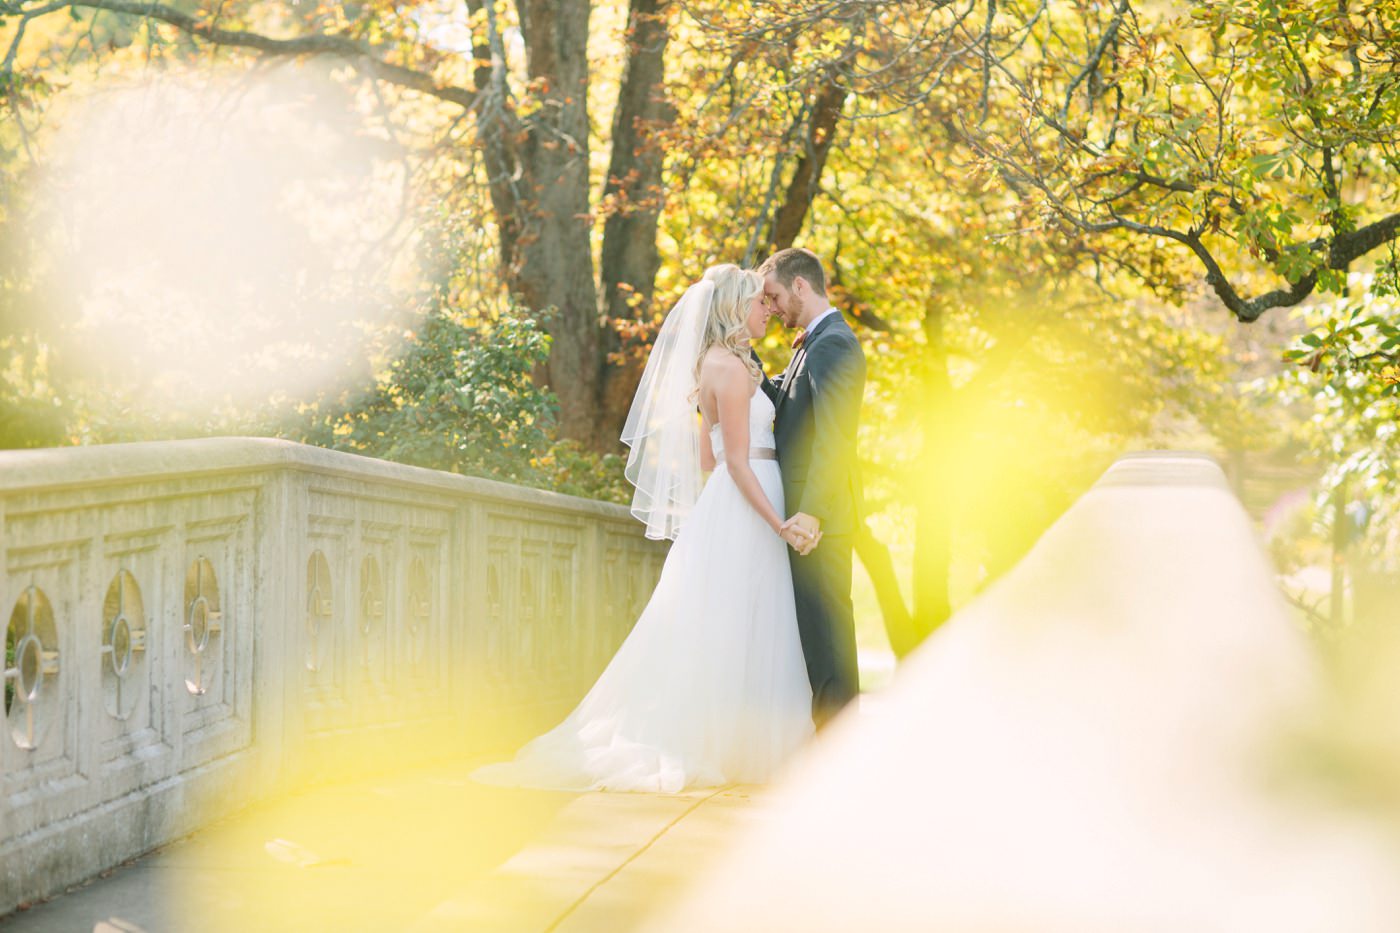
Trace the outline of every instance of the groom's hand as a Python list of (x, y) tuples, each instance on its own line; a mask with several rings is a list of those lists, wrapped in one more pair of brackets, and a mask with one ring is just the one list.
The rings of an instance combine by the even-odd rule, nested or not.
[(802, 529), (792, 525), (779, 533), (784, 541), (802, 556), (809, 554), (820, 542), (823, 533), (819, 532), (813, 537), (808, 535)]
[(800, 553), (808, 540), (804, 532), (799, 528), (785, 524), (780, 527), (779, 534), (782, 539), (791, 547)]
[(806, 513), (800, 512), (795, 514), (786, 521), (782, 527), (784, 532), (791, 530), (800, 531), (802, 540), (800, 545), (794, 543), (794, 548), (802, 556), (809, 554), (818, 544), (821, 537), (820, 520)]

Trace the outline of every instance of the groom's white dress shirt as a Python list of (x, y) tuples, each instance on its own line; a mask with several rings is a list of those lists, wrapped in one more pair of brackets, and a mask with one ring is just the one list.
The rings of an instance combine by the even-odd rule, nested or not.
[(780, 378), (784, 379), (784, 394), (790, 389), (785, 379), (789, 372), (798, 372), (805, 362), (806, 341), (807, 335), (811, 334), (820, 322), (830, 315), (840, 313), (835, 307), (829, 306), (826, 310), (817, 315), (803, 330), (803, 344), (793, 356), (784, 372)]
[(804, 330), (804, 334), (810, 334), (816, 327), (820, 321), (833, 314), (839, 313), (837, 308), (829, 306), (826, 310), (822, 312), (810, 322)]

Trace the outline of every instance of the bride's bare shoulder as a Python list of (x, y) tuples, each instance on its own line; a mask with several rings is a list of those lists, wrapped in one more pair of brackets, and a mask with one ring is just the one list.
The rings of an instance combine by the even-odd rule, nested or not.
[(707, 351), (701, 365), (701, 381), (717, 385), (737, 379), (747, 379), (748, 371), (744, 363), (731, 352), (715, 347)]

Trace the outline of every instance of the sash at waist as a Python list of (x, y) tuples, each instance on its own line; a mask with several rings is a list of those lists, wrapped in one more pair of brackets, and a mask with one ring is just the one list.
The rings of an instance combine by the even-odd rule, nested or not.
[[(750, 448), (748, 458), (750, 460), (777, 460), (777, 451), (773, 448)], [(721, 465), (725, 463), (725, 457), (723, 451), (716, 456), (716, 466)]]

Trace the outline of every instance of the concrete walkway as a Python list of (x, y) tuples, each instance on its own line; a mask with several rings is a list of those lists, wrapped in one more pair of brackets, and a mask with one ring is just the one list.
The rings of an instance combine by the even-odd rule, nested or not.
[(258, 806), (117, 869), (62, 896), (0, 920), (5, 932), (76, 931), (175, 933), (192, 930), (539, 931), (624, 931), (635, 927), (655, 905), (668, 901), (719, 851), (737, 828), (763, 818), (764, 792), (734, 787), (678, 795), (574, 794), (485, 787), (469, 781), (470, 764), (461, 764), (394, 777), (312, 790)]

